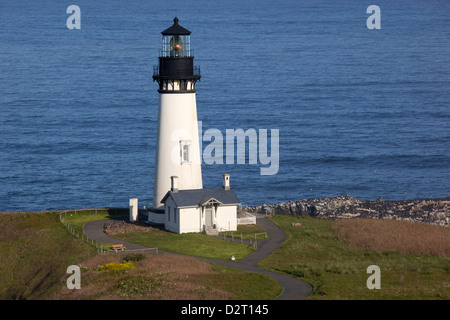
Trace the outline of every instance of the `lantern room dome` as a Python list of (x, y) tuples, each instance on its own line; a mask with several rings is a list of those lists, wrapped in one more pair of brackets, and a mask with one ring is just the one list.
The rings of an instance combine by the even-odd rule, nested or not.
[(179, 25), (178, 23), (179, 19), (176, 17), (173, 19), (174, 23), (171, 27), (170, 27), (161, 32), (163, 36), (164, 35), (190, 35), (191, 33), (192, 32)]

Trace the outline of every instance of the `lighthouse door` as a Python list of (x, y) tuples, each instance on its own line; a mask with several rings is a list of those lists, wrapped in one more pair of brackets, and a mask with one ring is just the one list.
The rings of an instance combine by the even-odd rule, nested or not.
[(212, 205), (207, 205), (205, 209), (205, 212), (206, 226), (211, 227), (213, 226), (213, 210)]

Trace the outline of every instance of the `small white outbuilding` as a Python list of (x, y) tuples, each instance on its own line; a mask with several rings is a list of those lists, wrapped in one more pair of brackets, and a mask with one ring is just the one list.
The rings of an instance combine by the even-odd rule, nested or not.
[(216, 234), (221, 231), (237, 231), (237, 210), (240, 205), (240, 201), (234, 191), (229, 187), (230, 177), (228, 174), (223, 174), (223, 188), (178, 190), (177, 185), (177, 177), (171, 177), (172, 180), (171, 189), (163, 198), (161, 202), (164, 204), (164, 224), (166, 230), (177, 233), (202, 232), (209, 234)]

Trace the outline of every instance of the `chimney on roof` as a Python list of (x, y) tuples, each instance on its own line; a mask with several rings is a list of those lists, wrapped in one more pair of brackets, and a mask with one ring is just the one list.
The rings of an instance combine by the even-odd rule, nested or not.
[(173, 193), (177, 193), (178, 191), (178, 177), (176, 176), (171, 176), (171, 190)]
[(222, 175), (223, 177), (223, 188), (226, 190), (230, 190), (230, 175), (228, 174), (224, 174)]

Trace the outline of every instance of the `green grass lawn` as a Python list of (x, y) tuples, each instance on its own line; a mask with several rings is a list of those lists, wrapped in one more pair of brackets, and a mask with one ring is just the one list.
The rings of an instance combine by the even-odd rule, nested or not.
[(105, 209), (98, 209), (96, 210), (80, 210), (76, 212), (74, 211), (69, 211), (63, 216), (78, 232), (83, 232), (83, 227), (86, 223), (94, 221), (103, 220), (113, 219), (123, 217), (125, 216), (120, 214), (112, 214), (109, 210)]
[[(358, 249), (345, 244), (338, 239), (331, 220), (301, 218), (302, 226), (296, 227), (292, 226), (292, 222), (300, 220), (289, 216), (276, 216), (272, 218), (286, 233), (287, 239), (277, 251), (261, 262), (260, 266), (278, 271), (306, 280), (314, 286), (314, 290), (309, 299), (433, 299), (450, 300), (450, 257), (413, 254), (402, 254), (395, 251), (381, 251)], [(59, 220), (59, 214), (55, 212), (0, 214), (0, 299), (44, 299), (52, 292), (58, 292), (58, 286), (65, 287), (66, 271), (67, 267), (97, 256), (95, 247), (72, 235)], [(228, 260), (233, 254), (238, 260), (253, 252), (253, 248), (237, 243), (233, 243), (201, 234), (184, 234), (180, 235), (155, 229), (154, 232), (125, 234), (117, 237), (125, 240), (164, 250), (199, 256)], [(280, 293), (279, 285), (266, 277), (256, 274), (214, 266), (214, 273), (210, 273), (207, 278), (199, 276), (202, 280), (197, 287), (206, 292), (212, 292), (210, 288), (232, 292), (235, 299), (272, 299)], [(111, 218), (110, 212), (99, 212), (87, 215), (81, 214), (66, 218), (80, 231), (85, 222)], [(381, 290), (370, 290), (365, 286), (369, 275), (366, 271), (369, 265), (378, 265), (381, 270)], [(172, 286), (167, 286), (167, 290), (171, 290)]]
[(39, 299), (43, 297), (66, 271), (67, 267), (96, 254), (95, 247), (91, 246), (71, 235), (59, 220), (58, 213), (37, 212), (39, 213), (0, 214), (0, 299)]
[[(223, 260), (230, 260), (232, 256), (239, 260), (254, 252), (254, 249), (245, 244), (234, 243), (215, 238), (199, 233), (177, 234), (161, 230), (155, 229), (151, 232), (131, 232), (120, 235), (114, 235), (113, 237), (125, 241), (137, 243), (148, 247), (160, 249), (166, 251), (202, 257), (213, 258)], [(69, 212), (63, 217), (77, 230), (81, 232), (84, 224), (88, 222), (123, 217), (123, 215), (112, 215), (106, 210), (94, 211), (80, 211), (79, 213)], [(255, 233), (265, 232), (257, 226), (240, 226), (239, 235), (242, 231), (243, 236), (254, 238)], [(105, 248), (109, 247), (108, 243), (103, 245)]]
[(250, 272), (246, 272), (218, 265), (214, 265), (213, 268), (216, 272), (215, 276), (210, 277), (209, 284), (212, 287), (222, 287), (234, 293), (234, 300), (273, 300), (282, 293), (282, 286), (275, 280), (269, 277), (256, 273)]
[[(300, 219), (289, 216), (274, 216), (272, 220), (286, 232), (287, 239), (275, 253), (260, 262), (260, 266), (282, 272), (302, 279), (312, 284), (315, 289), (309, 299), (450, 299), (450, 257), (443, 257), (424, 255), (401, 254), (393, 251), (383, 252), (368, 250), (355, 249), (339, 241), (332, 228), (332, 220), (301, 218), (302, 226), (298, 227), (293, 227), (291, 223)], [(381, 289), (369, 290), (365, 284), (370, 274), (365, 273), (369, 265), (376, 265), (380, 267), (381, 273)]]
[[(148, 247), (160, 249), (166, 251), (203, 257), (213, 258), (223, 260), (229, 260), (233, 255), (237, 261), (254, 252), (254, 249), (245, 244), (233, 243), (201, 234), (200, 233), (178, 234), (156, 229), (151, 232), (131, 232), (120, 235), (114, 235), (113, 237), (125, 241), (137, 243)], [(77, 230), (81, 232), (84, 224), (93, 221), (123, 217), (123, 215), (112, 215), (106, 210), (99, 210), (95, 212), (91, 211), (81, 211), (78, 213), (69, 212), (65, 215), (65, 219)], [(254, 233), (265, 232), (261, 228), (254, 226), (243, 226), (239, 230), (239, 234), (243, 232), (244, 239), (250, 237), (254, 238)], [(103, 244), (107, 248), (108, 244)]]
[(171, 252), (195, 256), (211, 258), (222, 260), (230, 260), (233, 255), (236, 260), (241, 260), (246, 256), (254, 252), (253, 248), (245, 244), (237, 243), (223, 240), (200, 233), (192, 233), (178, 234), (157, 229), (150, 232), (133, 232), (115, 235), (115, 238), (130, 242), (137, 243), (152, 248), (157, 248), (161, 250)]
[[(77, 231), (81, 234), (83, 234), (83, 227), (86, 223), (95, 221), (122, 218), (126, 216), (120, 213), (113, 213), (106, 209), (95, 209), (91, 210), (71, 210), (62, 215), (63, 219), (64, 219)], [(103, 242), (96, 242), (98, 246), (107, 251), (111, 251), (113, 246), (109, 243)]]
[(237, 227), (237, 231), (232, 231), (220, 232), (220, 235), (224, 235), (227, 237), (232, 237), (237, 240), (243, 239), (244, 240), (257, 240), (263, 240), (268, 239), (268, 235), (265, 230), (258, 226), (254, 224), (249, 224), (251, 225), (238, 225)]
[[(95, 247), (72, 235), (59, 220), (59, 212), (32, 212), (0, 215), (0, 300), (29, 299), (61, 299), (61, 292), (67, 293), (66, 283), (67, 275), (66, 270), (69, 265), (81, 265), (87, 260), (109, 255), (98, 255)], [(204, 293), (213, 299), (216, 297), (214, 292), (218, 292), (221, 298), (221, 292), (227, 292), (231, 299), (273, 299), (281, 293), (281, 287), (277, 282), (267, 277), (257, 274), (227, 268), (212, 264), (213, 272), (206, 275), (202, 273), (196, 274), (194, 270), (190, 277), (197, 279), (194, 283), (194, 287), (185, 292), (177, 286), (169, 284), (163, 288), (166, 295), (171, 297), (178, 295), (188, 297), (193, 289), (201, 299)], [(243, 246), (234, 244), (202, 235), (187, 235), (178, 239), (177, 246), (183, 252), (183, 247), (198, 246), (197, 250), (210, 252), (215, 256), (220, 256), (220, 252), (210, 251), (206, 243), (222, 252), (224, 258), (230, 258), (232, 253), (239, 257), (254, 251)], [(66, 216), (79, 231), (86, 222), (111, 218), (110, 214), (106, 213), (76, 214)], [(69, 292), (84, 295), (90, 299), (96, 299), (95, 293), (97, 289), (101, 291), (101, 282), (94, 290), (91, 297), (88, 286), (98, 284), (90, 283), (90, 279), (83, 266), (82, 277), (82, 289)], [(137, 268), (137, 275), (128, 275), (127, 281), (142, 286), (142, 275)], [(164, 267), (172, 260), (165, 262), (170, 256), (160, 255), (160, 264)], [(170, 265), (177, 270), (185, 268), (184, 264)], [(173, 272), (174, 281), (187, 281), (178, 279), (178, 274)], [(197, 251), (185, 249), (187, 252), (194, 253)], [(156, 266), (157, 270), (161, 271), (161, 266)], [(224, 242), (228, 245), (221, 246)]]

